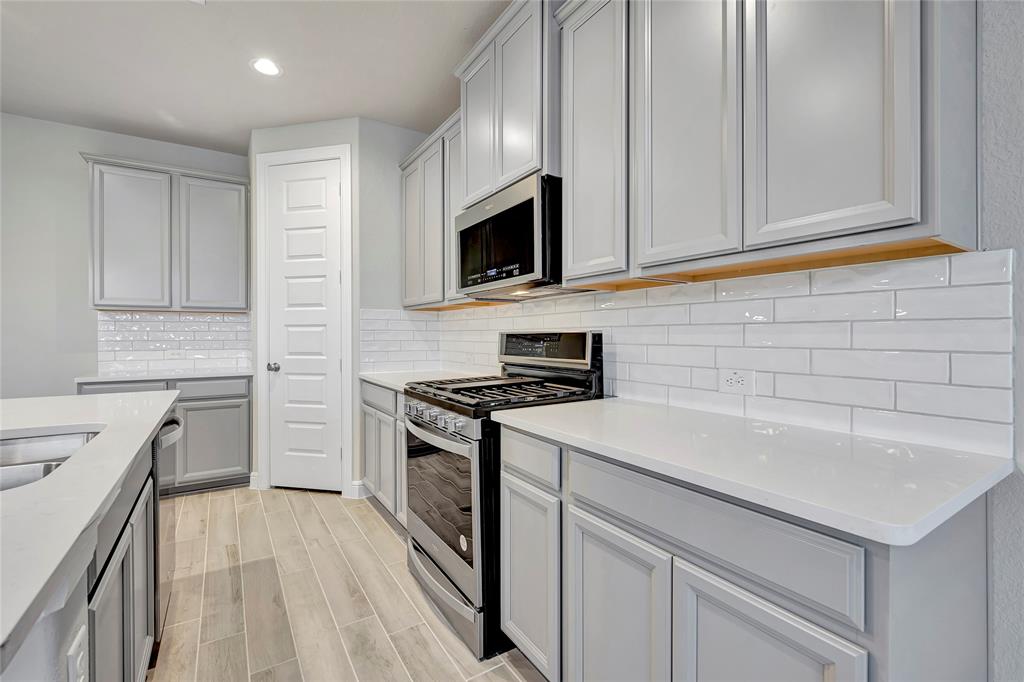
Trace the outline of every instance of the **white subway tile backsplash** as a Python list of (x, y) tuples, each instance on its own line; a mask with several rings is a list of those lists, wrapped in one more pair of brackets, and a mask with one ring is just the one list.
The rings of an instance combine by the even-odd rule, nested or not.
[(947, 354), (906, 351), (873, 351), (814, 349), (811, 353), (812, 374), (825, 375), (944, 383), (949, 381), (949, 359)]
[(875, 380), (825, 376), (783, 374), (775, 374), (774, 395), (782, 398), (866, 407), (892, 409), (894, 405), (895, 390), (892, 382)]
[(628, 321), (630, 325), (685, 324), (689, 322), (689, 305), (666, 305), (658, 307), (652, 307), (634, 308), (628, 311)]
[(646, 302), (647, 291), (641, 289), (638, 290), (599, 294), (595, 295), (595, 309), (626, 308), (644, 306)]
[(953, 285), (1007, 282), (1012, 280), (1013, 253), (1010, 249), (997, 251), (980, 252), (960, 254), (951, 258), (951, 281)]
[(697, 325), (671, 326), (668, 331), (668, 340), (670, 344), (721, 346), (743, 346), (744, 326), (739, 324), (731, 325)]
[(774, 298), (805, 295), (809, 294), (809, 272), (793, 272), (761, 276), (723, 280), (716, 283), (716, 300), (731, 300), (757, 298)]
[(975, 320), (969, 324), (962, 320), (946, 320), (859, 322), (853, 322), (853, 348), (873, 349), (1005, 352), (1011, 352), (1013, 343), (1013, 321), (1009, 319)]
[(826, 348), (849, 348), (851, 336), (849, 322), (815, 322), (813, 323), (792, 323), (753, 325), (748, 326), (745, 331), (745, 345), (750, 346)]
[(1008, 318), (1012, 316), (1011, 298), (1012, 288), (1007, 284), (1000, 285), (952, 287), (939, 289), (924, 289), (897, 291), (895, 317), (899, 319), (939, 319)]
[(852, 433), (888, 439), (903, 440), (941, 447), (964, 450), (1005, 457), (1012, 456), (1012, 426), (1004, 424), (890, 411), (882, 411), (854, 408), (852, 418)]
[(808, 402), (760, 396), (747, 396), (745, 400), (745, 416), (757, 419), (762, 419), (831, 430), (849, 432), (851, 408), (847, 406)]
[(664, 385), (658, 385), (628, 381), (621, 381), (617, 380), (613, 382), (609, 382), (611, 395), (623, 398), (664, 404), (668, 400), (669, 390), (677, 390)]
[(719, 347), (716, 352), (716, 366), (721, 369), (751, 369), (765, 371), (805, 373), (810, 372), (810, 350), (801, 349), (763, 348), (737, 348)]
[(556, 312), (576, 312), (593, 310), (595, 306), (595, 298), (591, 293), (586, 295), (568, 296), (556, 300)]
[(716, 391), (677, 387), (670, 387), (668, 395), (668, 404), (680, 407), (737, 415), (743, 415), (744, 403), (742, 395), (723, 393)]
[(1012, 392), (1008, 389), (966, 387), (962, 386), (904, 383), (900, 381), (896, 388), (896, 408), (902, 411), (914, 412), (962, 418), (1011, 423), (1013, 417)]
[(695, 368), (691, 368), (691, 386), (695, 388), (718, 391), (718, 374), (716, 369), (706, 368)]
[[(628, 324), (628, 309), (622, 309), (612, 308), (592, 311), (582, 312), (580, 316), (580, 324), (583, 326), (597, 328), (615, 326), (624, 326)], [(498, 329), (502, 329), (506, 326), (501, 318), (496, 318), (491, 321), (496, 324), (493, 328)]]
[(631, 381), (687, 387), (691, 385), (691, 368), (669, 365), (645, 364), (634, 364), (629, 367), (629, 377)]
[(775, 321), (780, 322), (805, 321), (859, 320), (894, 319), (894, 292), (888, 292), (870, 292), (847, 294), (830, 294), (780, 299), (775, 302)]
[(690, 322), (694, 324), (749, 323), (771, 322), (773, 318), (773, 301), (769, 299), (761, 299), (759, 300), (745, 300), (726, 302), (706, 303), (694, 304), (690, 306)]
[(945, 257), (938, 257), (831, 268), (811, 272), (811, 293), (817, 294), (875, 290), (882, 289), (899, 289), (944, 286), (949, 283), (949, 259)]
[(652, 288), (647, 290), (647, 306), (653, 306), (715, 301), (715, 282), (704, 282), (702, 283), (692, 283), (659, 287)]
[(1013, 380), (1013, 356), (1009, 354), (961, 354), (953, 353), (951, 357), (951, 380), (953, 384), (1010, 388)]
[(649, 345), (647, 349), (647, 362), (658, 364), (683, 365), (703, 367), (715, 367), (715, 351), (714, 347), (694, 346), (671, 346)]
[(611, 338), (614, 343), (619, 344), (666, 344), (668, 339), (667, 327), (661, 326), (652, 326), (648, 327), (618, 327), (611, 330)]

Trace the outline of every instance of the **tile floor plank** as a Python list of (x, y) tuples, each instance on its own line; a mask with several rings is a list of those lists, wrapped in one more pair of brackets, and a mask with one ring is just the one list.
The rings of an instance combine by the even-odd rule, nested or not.
[(290, 509), (279, 512), (267, 513), (266, 517), (275, 554), (282, 575), (290, 573), (300, 572), (311, 568), (311, 564), (301, 535), (296, 525), (294, 517)]
[(238, 523), (241, 561), (248, 561), (260, 558), (272, 557), (274, 553), (264, 512), (261, 504), (252, 504), (237, 507), (237, 517)]
[(328, 603), (337, 625), (341, 626), (374, 614), (374, 612), (350, 565), (332, 538), (328, 541), (314, 540), (306, 542), (310, 557), (325, 593)]
[(211, 498), (208, 526), (206, 558), (207, 570), (218, 570), (239, 562), (238, 550), (239, 538), (233, 497), (220, 496)]
[(456, 680), (462, 677), (448, 656), (439, 644), (426, 624), (422, 623), (390, 635), (391, 639), (414, 682), (430, 681)]
[(200, 617), (201, 604), (202, 600), (204, 575), (200, 574), (176, 579), (171, 582), (171, 589), (166, 618), (165, 627), (197, 619)]
[(333, 540), (331, 533), (309, 494), (305, 491), (296, 491), (288, 495), (288, 500), (301, 534), (307, 542), (313, 539), (324, 540)]
[(264, 510), (268, 514), (288, 510), (287, 493), (286, 489), (277, 489), (273, 488), (269, 489), (260, 490), (260, 495)]
[(174, 542), (174, 567), (172, 575), (173, 579), (177, 579), (192, 576), (201, 576), (205, 569), (207, 541), (205, 536)]
[(246, 505), (260, 502), (260, 494), (259, 490), (247, 487), (234, 488), (234, 495), (236, 507), (240, 507)]
[(298, 659), (292, 659), (268, 669), (262, 671), (256, 672), (251, 675), (251, 682), (303, 682)]
[(503, 655), (506, 664), (517, 676), (525, 682), (546, 682), (546, 678), (543, 675), (526, 657), (519, 649), (514, 648)]
[(165, 628), (163, 634), (157, 665), (152, 674), (149, 682), (181, 682), (181, 680), (191, 680), (195, 677), (196, 669), (199, 620), (195, 620)]
[(311, 492), (311, 498), (334, 537), (339, 542), (362, 537), (361, 532), (345, 508), (340, 495), (332, 493), (316, 492)]
[(197, 682), (246, 682), (248, 675), (248, 669), (246, 657), (246, 645), (244, 632), (239, 634), (210, 642), (201, 644), (199, 648), (196, 678)]
[(310, 570), (282, 575), (282, 582), (290, 616), (290, 621), (303, 678), (307, 682), (351, 680), (356, 679), (338, 631), (314, 571)]
[(389, 633), (404, 629), (421, 621), (422, 618), (399, 587), (394, 577), (381, 562), (378, 556), (364, 539), (345, 541), (340, 544), (342, 551), (348, 560), (361, 584), (366, 595), (382, 623), (385, 631)]
[(352, 507), (348, 509), (353, 518), (380, 557), (384, 564), (388, 564), (405, 558), (407, 550), (405, 544), (370, 504), (364, 506)]
[(209, 504), (209, 496), (205, 492), (200, 494), (188, 495), (182, 498), (181, 509), (176, 530), (176, 539), (180, 541), (205, 536), (206, 532)]
[[(245, 629), (245, 620), (243, 612), (243, 596), (241, 566), (237, 562), (220, 569), (208, 569), (203, 594), (201, 642), (209, 642), (239, 633), (243, 633)], [(231, 549), (237, 558), (237, 550), (232, 544)]]
[(478, 676), (471, 678), (474, 682), (520, 682), (515, 675), (504, 663)]
[(295, 649), (275, 560), (269, 558), (243, 563), (242, 568), (244, 608), (250, 669), (260, 671), (296, 657)]
[(371, 680), (378, 680), (382, 682), (397, 681), (409, 682), (410, 678), (377, 617), (371, 617), (352, 623), (341, 628), (341, 634), (352, 659), (353, 664), (360, 679)]

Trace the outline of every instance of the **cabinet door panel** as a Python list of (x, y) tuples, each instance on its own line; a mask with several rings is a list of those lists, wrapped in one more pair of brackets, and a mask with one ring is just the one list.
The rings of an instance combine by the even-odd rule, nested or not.
[(541, 17), (542, 3), (537, 0), (527, 1), (495, 40), (496, 106), (495, 130), (496, 134), (496, 190), (540, 168), (541, 74)]
[(562, 92), (563, 128), (562, 132), (564, 273), (566, 279), (620, 271), (628, 267), (627, 259), (626, 86), (626, 3), (609, 0), (590, 4), (576, 11), (562, 28), (563, 65)]
[(183, 420), (185, 433), (177, 445), (177, 484), (181, 484), (232, 477), (247, 474), (250, 469), (249, 399), (186, 402), (179, 404), (179, 415)]
[(519, 648), (549, 680), (559, 680), (561, 671), (560, 592), (560, 499), (549, 494), (502, 471), (500, 487), (501, 509), (501, 595), (502, 629)]
[(465, 195), (461, 125), (455, 125), (445, 137), (444, 175), (445, 179), (444, 191), (446, 204), (445, 210), (446, 284), (446, 301), (465, 299), (458, 292), (458, 241), (454, 226), (454, 218), (460, 212), (463, 199)]
[(413, 305), (419, 303), (423, 295), (423, 283), (422, 258), (423, 254), (422, 233), (422, 169), (418, 163), (414, 163), (403, 173), (402, 180), (403, 259), (404, 271), (403, 305)]
[(396, 468), (396, 447), (395, 418), (379, 413), (375, 415), (376, 421), (379, 476), (379, 486), (377, 492), (377, 497), (388, 511), (395, 514)]
[(670, 673), (672, 558), (669, 554), (590, 514), (570, 505), (567, 535), (567, 621), (566, 630), (568, 677), (572, 680), (668, 680)]
[(179, 181), (179, 209), (178, 229), (179, 267), (179, 295), (177, 304), (184, 308), (243, 309), (247, 308), (247, 269), (248, 257), (246, 189), (241, 185), (182, 176)]
[(124, 533), (111, 555), (101, 579), (88, 605), (89, 649), (90, 680), (119, 681), (127, 682), (132, 679), (132, 652), (130, 642), (132, 613), (131, 594), (131, 533)]
[(633, 181), (634, 217), (637, 229), (638, 264), (650, 265), (740, 249), (741, 237), (741, 176), (740, 129), (741, 45), (738, 39), (741, 17), (738, 0), (641, 0), (631, 4), (633, 15), (631, 30), (634, 57), (631, 61), (634, 133)]
[(97, 164), (93, 167), (92, 248), (93, 305), (97, 307), (171, 307), (171, 178), (169, 174), (138, 169)]
[(866, 682), (868, 652), (708, 572), (676, 557), (673, 569), (673, 612), (674, 650), (673, 677), (677, 681), (696, 682), (728, 681), (789, 682)]
[(495, 119), (494, 89), (495, 85), (494, 52), (493, 45), (487, 48), (469, 68), (462, 78), (461, 87), (463, 154), (463, 167), (465, 174), (465, 191), (461, 206), (465, 208), (489, 194), (494, 189), (494, 141)]
[(407, 477), (407, 435), (404, 421), (396, 420), (395, 426), (396, 476), (395, 516), (404, 527), (407, 523), (407, 508), (408, 500)]
[(155, 579), (152, 482), (144, 489), (130, 520), (131, 544), (132, 645), (132, 667), (134, 680), (144, 680), (149, 662), (149, 657), (155, 632), (154, 578)]
[(768, 2), (758, 0), (746, 3), (745, 96), (746, 186), (745, 245), (756, 246), (802, 240), (918, 221), (920, 213), (920, 9), (918, 0), (838, 0), (834, 2)]
[(422, 220), (421, 252), (423, 280), (423, 290), (420, 299), (422, 303), (441, 302), (444, 298), (445, 218), (443, 175), (443, 154), (442, 141), (438, 140), (424, 155), (420, 162), (421, 167), (423, 207)]
[(363, 480), (365, 487), (372, 493), (376, 494), (379, 487), (379, 464), (377, 440), (378, 434), (376, 412), (364, 405), (362, 408), (363, 430), (362, 434), (363, 460), (364, 471)]

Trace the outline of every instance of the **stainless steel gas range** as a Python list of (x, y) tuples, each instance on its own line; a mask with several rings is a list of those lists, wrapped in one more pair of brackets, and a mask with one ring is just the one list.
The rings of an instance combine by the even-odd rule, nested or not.
[(500, 375), (411, 383), (405, 387), (406, 402), (408, 507), (407, 511), (409, 567), (443, 616), (480, 659), (487, 658), (512, 647), (500, 629), (499, 518), (498, 484), (500, 471), (499, 426), (488, 417), (494, 410), (599, 398), (603, 396), (602, 341), (600, 332), (518, 332), (499, 335)]

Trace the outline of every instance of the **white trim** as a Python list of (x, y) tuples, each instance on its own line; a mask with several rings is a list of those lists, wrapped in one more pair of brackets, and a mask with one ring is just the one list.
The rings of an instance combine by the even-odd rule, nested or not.
[(341, 223), (341, 252), (340, 256), (342, 297), (341, 321), (343, 326), (341, 355), (342, 389), (342, 472), (341, 491), (346, 496), (361, 496), (361, 482), (352, 482), (354, 455), (358, 450), (358, 441), (354, 427), (354, 410), (359, 404), (356, 387), (358, 379), (354, 359), (357, 348), (355, 337), (358, 332), (358, 307), (355, 303), (358, 292), (359, 271), (358, 238), (354, 225), (352, 144), (327, 146), (257, 154), (253, 187), (255, 228), (254, 236), (256, 301), (253, 307), (256, 349), (256, 364), (254, 368), (254, 411), (257, 417), (254, 432), (254, 458), (257, 468), (254, 478), (254, 487), (270, 488), (269, 413), (267, 374), (263, 369), (268, 362), (269, 328), (260, 323), (268, 317), (268, 252), (265, 246), (268, 228), (266, 193), (264, 186), (270, 166), (338, 159), (340, 163)]

